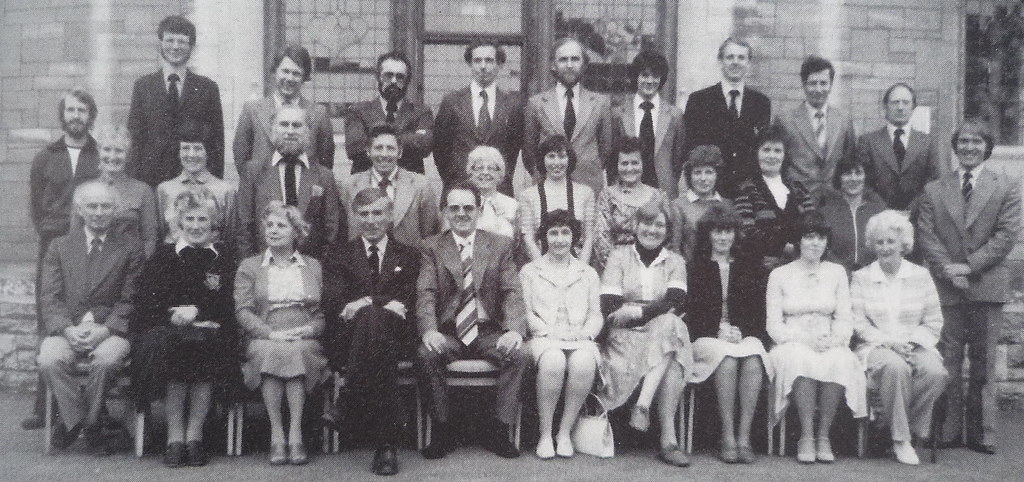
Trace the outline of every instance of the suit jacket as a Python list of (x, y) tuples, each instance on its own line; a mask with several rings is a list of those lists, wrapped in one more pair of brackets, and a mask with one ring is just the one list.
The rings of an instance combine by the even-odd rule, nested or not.
[[(767, 279), (767, 272), (758, 259), (747, 257), (738, 257), (730, 266), (727, 303), (730, 324), (740, 328), (742, 335), (758, 337), (767, 347), (770, 340), (767, 334), (765, 322), (765, 287)], [(692, 340), (702, 337), (717, 337), (722, 314), (722, 293), (721, 276), (718, 263), (708, 258), (693, 260), (687, 268), (687, 312), (685, 317)]]
[(788, 175), (791, 180), (801, 182), (808, 190), (813, 192), (822, 186), (830, 186), (837, 165), (840, 160), (853, 154), (856, 147), (856, 139), (851, 118), (848, 113), (832, 105), (828, 106), (826, 117), (826, 145), (824, 151), (819, 147), (811, 118), (805, 103), (800, 103), (777, 119), (789, 135), (790, 141), (786, 154), (789, 160)]
[(467, 86), (447, 94), (441, 102), (434, 124), (434, 160), (442, 179), (447, 183), (465, 177), (466, 157), (475, 146), (486, 145), (496, 147), (505, 159), (506, 167), (506, 184), (510, 184), (522, 143), (523, 129), (523, 102), (519, 92), (508, 92), (496, 87), (494, 112), (491, 112), (492, 122), (489, 132), (479, 132), (476, 127), (472, 105), (471, 88)]
[(42, 319), (46, 335), (61, 336), (65, 328), (78, 324), (85, 314), (91, 312), (96, 323), (106, 325), (113, 333), (124, 335), (135, 310), (132, 303), (137, 278), (141, 272), (144, 260), (143, 248), (138, 239), (129, 235), (120, 235), (114, 230), (109, 231), (100, 251), (91, 263), (85, 233), (83, 229), (74, 231), (55, 240), (50, 246), (44, 258), (40, 299)]
[[(438, 196), (433, 191), (426, 177), (399, 167), (394, 180), (395, 194), (393, 212), (393, 237), (406, 246), (419, 247), (424, 239), (441, 231)], [(341, 199), (348, 212), (349, 219), (355, 219), (352, 210), (353, 200), (357, 193), (363, 189), (377, 186), (373, 184), (371, 169), (350, 175), (341, 185)], [(348, 239), (355, 239), (358, 231), (349, 225), (348, 230)]]
[[(233, 152), (236, 170), (241, 176), (247, 163), (253, 159), (267, 159), (276, 151), (271, 140), (272, 127), (271, 119), (278, 108), (274, 96), (268, 96), (258, 100), (250, 100), (245, 103), (236, 128), (233, 144)], [(310, 132), (310, 144), (305, 153), (315, 162), (329, 169), (333, 167), (335, 146), (332, 125), (324, 106), (316, 104), (302, 96), (297, 103), (306, 113), (306, 122)]]
[[(682, 168), (682, 164), (686, 159), (685, 144), (685, 130), (684, 119), (682, 110), (670, 103), (662, 96), (656, 118), (654, 165), (659, 187), (668, 194), (670, 199), (678, 198), (678, 182)], [(613, 115), (614, 134), (613, 138), (618, 139), (625, 137), (637, 137), (635, 110), (630, 101), (615, 109)], [(610, 167), (611, 177), (616, 177), (617, 169)], [(614, 159), (609, 161), (611, 166), (615, 166)]]
[(384, 252), (379, 278), (375, 280), (372, 278), (369, 264), (362, 238), (357, 237), (339, 245), (336, 251), (325, 260), (325, 274), (323, 302), (326, 313), (340, 313), (346, 304), (365, 296), (371, 296), (375, 305), (382, 307), (390, 301), (398, 301), (406, 307), (411, 333), (414, 322), (416, 294), (416, 285), (420, 264), (419, 253), (416, 249), (397, 242), (394, 237), (390, 237)]
[(162, 71), (139, 77), (134, 84), (127, 125), (132, 137), (133, 156), (129, 166), (132, 176), (155, 187), (160, 183), (174, 177), (180, 172), (179, 141), (186, 128), (189, 132), (201, 130), (206, 132), (213, 146), (208, 155), (207, 165), (210, 172), (223, 179), (224, 169), (224, 130), (222, 109), (217, 84), (208, 78), (189, 71), (181, 88), (178, 109), (174, 109), (170, 104)]
[(924, 186), (930, 181), (941, 178), (951, 171), (949, 160), (942, 152), (932, 135), (911, 129), (907, 137), (907, 152), (901, 169), (898, 164), (887, 129), (884, 127), (878, 130), (864, 134), (860, 138), (857, 146), (856, 155), (865, 168), (868, 182), (887, 204), (892, 209), (907, 210), (911, 208), (915, 200), (923, 191)]
[[(403, 148), (403, 153), (397, 164), (408, 170), (424, 174), (424, 159), (431, 154), (433, 143), (433, 118), (431, 109), (424, 105), (418, 105), (406, 98), (401, 103), (395, 114), (394, 128), (399, 132)], [(368, 133), (374, 126), (386, 123), (386, 114), (379, 97), (353, 104), (346, 113), (345, 124), (346, 153), (352, 162), (352, 173), (357, 173), (369, 169), (372, 164), (366, 153), (369, 144)]]
[(723, 174), (719, 179), (719, 191), (723, 196), (733, 199), (738, 195), (738, 189), (743, 180), (758, 175), (758, 168), (754, 152), (757, 133), (769, 125), (771, 118), (771, 102), (765, 95), (747, 86), (745, 87), (739, 119), (733, 119), (722, 91), (721, 82), (693, 93), (687, 99), (684, 117), (687, 128), (686, 153), (700, 145), (716, 145), (721, 149), (725, 163)]
[[(298, 248), (304, 253), (322, 260), (330, 244), (335, 243), (340, 229), (346, 225), (345, 213), (340, 203), (340, 195), (332, 171), (321, 165), (311, 163), (309, 168), (303, 170), (297, 187), (298, 207), (304, 214), (305, 220), (311, 224), (311, 233)], [(235, 249), (239, 257), (251, 256), (263, 251), (264, 245), (261, 215), (263, 209), (272, 200), (284, 201), (278, 167), (267, 158), (248, 164), (242, 177), (236, 201), (237, 220), (235, 224), (236, 238)]]
[(75, 187), (82, 182), (98, 176), (98, 153), (95, 140), (89, 135), (80, 153), (75, 172), (72, 173), (70, 157), (63, 137), (41, 150), (33, 159), (30, 174), (30, 188), (31, 218), (36, 231), (42, 237), (55, 237), (68, 232), (72, 207), (72, 198)]
[[(943, 305), (953, 305), (962, 301), (1005, 302), (1010, 298), (1009, 268), (1004, 261), (1017, 241), (1021, 220), (1021, 206), (1020, 183), (988, 167), (979, 174), (976, 186), (966, 204), (961, 193), (960, 181), (955, 172), (927, 184), (921, 198), (921, 206), (918, 221), (918, 239), (932, 272)], [(969, 288), (965, 291), (957, 289), (943, 274), (943, 266), (950, 263), (965, 263), (970, 267)]]
[[(476, 298), (489, 318), (489, 322), (507, 331), (515, 331), (526, 337), (528, 333), (526, 322), (525, 308), (517, 266), (514, 261), (514, 241), (510, 238), (477, 229), (473, 249), (473, 265), (472, 269)], [(418, 297), (416, 311), (420, 335), (433, 330), (455, 336), (454, 321), (459, 308), (462, 283), (461, 260), (458, 247), (450, 230), (427, 239), (424, 243), (417, 286)]]
[[(570, 138), (570, 143), (577, 156), (577, 163), (571, 176), (572, 180), (588, 185), (595, 193), (599, 193), (607, 183), (606, 172), (612, 165), (613, 125), (609, 97), (581, 87), (577, 98), (576, 121), (574, 132)], [(537, 152), (541, 142), (554, 135), (564, 135), (563, 119), (564, 113), (560, 107), (555, 88), (532, 96), (529, 100), (526, 110), (524, 135), (522, 148), (524, 164), (531, 174), (537, 173), (536, 165), (543, 162), (543, 153)]]

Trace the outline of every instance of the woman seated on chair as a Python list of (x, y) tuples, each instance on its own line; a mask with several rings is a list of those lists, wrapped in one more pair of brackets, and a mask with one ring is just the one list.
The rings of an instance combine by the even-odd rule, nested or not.
[[(822, 260), (829, 245), (830, 230), (819, 213), (809, 213), (798, 222), (796, 233), (798, 258), (773, 270), (769, 277), (766, 291), (766, 323), (768, 333), (776, 345), (769, 353), (769, 362), (772, 368), (772, 427), (786, 412), (789, 394), (793, 392), (799, 418), (801, 436), (798, 443), (797, 460), (802, 463), (833, 462), (835, 458), (831, 446), (830, 431), (840, 399), (844, 396), (855, 418), (867, 416), (865, 377), (859, 361), (849, 348), (852, 327), (849, 288), (845, 269), (840, 265)], [(817, 410), (818, 424), (815, 431), (814, 418)]]
[[(766, 272), (757, 260), (735, 250), (740, 223), (732, 208), (725, 205), (713, 205), (698, 223), (693, 260), (688, 269), (688, 292), (686, 321), (693, 339), (694, 365), (691, 383), (699, 383), (713, 377), (717, 397), (721, 428), (720, 459), (727, 463), (752, 463), (755, 459), (750, 441), (751, 424), (762, 386), (766, 354), (764, 346), (768, 343), (763, 302)], [(737, 394), (740, 416), (737, 430), (735, 420)]]
[(683, 257), (666, 248), (672, 228), (672, 220), (664, 203), (649, 203), (637, 210), (637, 225), (634, 244), (617, 248), (610, 254), (602, 280), (601, 299), (602, 311), (610, 328), (603, 346), (600, 370), (603, 383), (598, 395), (608, 410), (623, 406), (639, 385), (640, 393), (631, 413), (630, 426), (645, 432), (649, 425), (650, 407), (657, 397), (660, 432), (659, 458), (670, 465), (687, 466), (690, 461), (679, 444), (677, 429), (679, 403), (693, 359), (687, 327), (679, 317), (686, 295), (686, 269)]
[(217, 241), (220, 217), (214, 199), (186, 191), (179, 194), (173, 203), (176, 242), (161, 245), (147, 262), (140, 277), (135, 303), (137, 315), (131, 327), (133, 351), (133, 384), (143, 404), (164, 396), (168, 429), (164, 464), (171, 467), (186, 465), (201, 466), (208, 462), (203, 443), (203, 429), (216, 385), (221, 395), (228, 395), (238, 381), (237, 335), (232, 294), (235, 271), (234, 257), (225, 245)]
[[(529, 346), (538, 366), (537, 393), (540, 422), (540, 437), (536, 452), (541, 459), (550, 459), (555, 456), (570, 457), (575, 453), (570, 435), (581, 406), (593, 386), (599, 357), (598, 348), (594, 340), (600, 332), (603, 322), (599, 301), (600, 281), (595, 270), (572, 256), (571, 249), (580, 236), (581, 223), (565, 210), (559, 209), (546, 214), (537, 233), (538, 241), (546, 252), (542, 257), (525, 265), (520, 272), (523, 294), (531, 336)], [(565, 394), (564, 407), (556, 439), (552, 438), (554, 411), (564, 390)]]
[[(301, 255), (295, 248), (309, 232), (309, 224), (303, 220), (298, 208), (272, 200), (262, 213), (266, 251), (242, 261), (236, 277), (235, 288), (236, 315), (244, 330), (248, 342), (243, 373), (246, 386), (251, 389), (261, 388), (271, 427), (271, 447), (270, 464), (275, 465), (291, 464), (300, 465), (308, 461), (301, 428), (306, 393), (321, 384), (327, 376), (327, 360), (318, 339), (324, 328), (324, 316), (320, 308), (322, 281), (321, 264), (313, 258)], [(289, 430), (286, 438), (283, 427), (282, 396), (286, 396), (289, 410)]]
[(900, 463), (915, 465), (920, 462), (912, 445), (913, 436), (923, 440), (929, 438), (933, 404), (945, 389), (948, 375), (936, 346), (943, 322), (938, 293), (928, 270), (903, 259), (913, 249), (914, 233), (908, 215), (888, 209), (872, 217), (867, 223), (866, 234), (868, 249), (872, 249), (878, 260), (853, 273), (851, 292), (853, 319), (856, 336), (856, 350), (867, 368), (869, 386), (877, 396), (880, 422), (890, 426), (894, 454)]

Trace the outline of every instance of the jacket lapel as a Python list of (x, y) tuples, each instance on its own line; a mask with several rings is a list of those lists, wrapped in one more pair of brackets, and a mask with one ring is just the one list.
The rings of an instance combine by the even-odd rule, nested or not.
[(395, 248), (395, 242), (394, 238), (389, 236), (388, 246), (385, 251), (382, 265), (380, 275), (378, 279), (378, 286), (375, 288), (382, 290), (388, 287), (391, 283), (391, 278), (395, 275), (398, 259), (398, 255)]
[(488, 237), (478, 230), (474, 241), (472, 271), (475, 291), (480, 294), (484, 275), (490, 256), (490, 245)]
[(65, 285), (67, 293), (74, 292), (79, 292), (83, 300), (87, 299), (93, 290), (91, 276), (87, 273), (88, 261), (87, 245), (83, 229), (78, 229), (72, 236), (69, 249), (66, 260), (67, 268), (62, 273), (70, 282)]
[(446, 232), (442, 237), (440, 252), (442, 259), (444, 265), (452, 275), (456, 285), (456, 290), (460, 290), (462, 285), (461, 259), (458, 250), (451, 232)]
[(559, 106), (555, 89), (551, 89), (543, 94), (542, 100), (543, 102), (544, 110), (555, 132), (563, 132), (562, 121), (563, 114), (559, 111)]
[[(368, 287), (374, 288), (370, 276), (369, 261), (364, 249), (362, 238), (358, 236), (350, 242), (347, 255), (352, 264), (352, 273), (356, 280), (356, 286), (360, 285)], [(388, 253), (392, 250), (385, 250), (385, 261)], [(350, 293), (350, 296), (354, 296), (358, 293)]]
[(826, 119), (826, 145), (825, 152), (821, 153), (823, 158), (829, 153), (839, 152), (837, 146), (843, 126), (847, 124), (846, 115), (830, 105)]
[(634, 137), (636, 132), (635, 114), (630, 101), (630, 103), (624, 103), (620, 108), (618, 117), (619, 117), (622, 127), (622, 131), (626, 137)]
[(900, 174), (901, 170), (892, 147), (892, 142), (885, 127), (880, 130), (875, 132), (872, 136), (872, 141), (875, 146), (875, 150), (879, 152), (889, 166), (892, 172)]
[[(793, 115), (797, 124), (801, 139), (810, 147), (817, 157), (821, 158), (821, 151), (814, 133), (814, 128), (806, 109), (805, 104), (801, 103), (794, 108)], [(826, 128), (831, 127), (828, 119), (826, 119)]]
[[(671, 105), (664, 99), (662, 99), (660, 105), (658, 115), (658, 120), (655, 133), (655, 144), (654, 151), (655, 153), (659, 151), (663, 142), (665, 139), (668, 126), (672, 119), (670, 112)], [(635, 131), (627, 131), (631, 133)]]
[(998, 177), (989, 169), (985, 169), (982, 173), (982, 189), (974, 189), (971, 193), (966, 205), (966, 213), (964, 225), (966, 227), (970, 226), (976, 220), (996, 189), (999, 182)]
[(582, 131), (582, 127), (586, 125), (595, 109), (595, 106), (597, 102), (597, 94), (581, 87), (579, 97), (576, 127), (574, 133)]
[(312, 197), (312, 187), (319, 184), (319, 177), (311, 159), (309, 168), (303, 168), (297, 189), (297, 193), (300, 211), (305, 212), (309, 204)]
[(415, 193), (413, 187), (413, 181), (409, 172), (399, 167), (395, 180), (395, 189), (394, 210), (393, 214), (394, 224), (397, 225), (404, 217), (407, 213), (412, 203)]
[(907, 137), (909, 143), (902, 166), (902, 171), (906, 171), (913, 162), (913, 161), (917, 159), (922, 149), (927, 149), (923, 144), (927, 143), (925, 136), (921, 133), (910, 128)]
[(943, 190), (942, 203), (946, 208), (950, 215), (958, 231), (962, 234), (966, 231), (965, 224), (965, 208), (958, 181), (955, 173), (947, 177), (943, 185)]
[(273, 96), (268, 96), (260, 101), (257, 111), (257, 117), (259, 125), (264, 131), (268, 139), (272, 139), (272, 128), (273, 128), (271, 120), (275, 113), (276, 109), (276, 103)]

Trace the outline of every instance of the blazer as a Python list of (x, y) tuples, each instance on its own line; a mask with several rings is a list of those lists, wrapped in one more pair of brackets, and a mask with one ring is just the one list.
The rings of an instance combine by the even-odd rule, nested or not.
[[(955, 172), (927, 184), (921, 198), (920, 214), (918, 220), (918, 239), (936, 282), (942, 305), (953, 305), (962, 301), (1005, 302), (1010, 298), (1009, 268), (1004, 261), (1017, 242), (1021, 223), (1021, 199), (1019, 182), (987, 167), (977, 177), (977, 185), (966, 204), (961, 194), (960, 180)], [(957, 289), (943, 274), (943, 266), (950, 263), (965, 263), (970, 267), (969, 288), (965, 291)]]
[[(683, 163), (686, 159), (685, 142), (685, 125), (683, 111), (662, 96), (656, 116), (655, 145), (653, 162), (658, 181), (658, 186), (673, 199), (678, 197), (678, 182)], [(630, 97), (630, 101), (616, 108), (613, 113), (614, 139), (626, 137), (637, 137), (636, 132), (635, 107), (631, 104), (633, 97)], [(616, 160), (613, 155), (609, 165), (610, 178), (617, 177)]]
[[(399, 167), (394, 180), (394, 193), (392, 236), (406, 246), (419, 247), (424, 239), (441, 231), (441, 224), (438, 197), (425, 176)], [(343, 205), (348, 209), (348, 219), (354, 219), (353, 200), (357, 193), (363, 189), (377, 186), (372, 183), (372, 169), (353, 174), (341, 184), (341, 197)], [(358, 230), (353, 226), (348, 226), (348, 239), (355, 239), (358, 235)]]
[(900, 287), (896, 320), (892, 320), (889, 315), (888, 292), (891, 288), (877, 261), (853, 273), (851, 284), (851, 303), (857, 350), (864, 360), (871, 348), (886, 342), (911, 342), (937, 353), (936, 347), (943, 323), (943, 319), (938, 294), (928, 269), (904, 260), (896, 274)]
[[(761, 340), (764, 345), (768, 346), (770, 340), (767, 334), (765, 322), (765, 287), (768, 275), (762, 264), (752, 257), (736, 258), (731, 264), (728, 283), (728, 296), (726, 300), (730, 323), (740, 329), (743, 336), (754, 336)], [(687, 284), (688, 288), (685, 319), (692, 340), (702, 337), (716, 338), (722, 316), (722, 295), (721, 277), (718, 264), (709, 258), (701, 258), (691, 261), (687, 268)]]
[[(336, 241), (339, 231), (347, 222), (345, 214), (340, 203), (340, 195), (332, 171), (312, 162), (308, 168), (303, 170), (297, 189), (298, 207), (304, 214), (304, 219), (312, 225), (310, 234), (299, 247), (301, 253), (322, 259), (328, 247)], [(236, 198), (235, 249), (239, 257), (251, 256), (263, 251), (264, 247), (261, 212), (271, 200), (283, 201), (279, 169), (268, 158), (247, 164)]]
[(384, 251), (379, 278), (374, 280), (371, 275), (370, 267), (362, 238), (357, 237), (339, 245), (329, 258), (325, 260), (324, 267), (325, 273), (323, 299), (324, 310), (330, 313), (340, 313), (348, 302), (370, 295), (374, 304), (381, 307), (391, 301), (398, 301), (407, 308), (407, 319), (411, 322), (415, 314), (416, 286), (420, 263), (418, 250), (400, 243), (389, 235), (387, 246)]
[[(233, 152), (236, 170), (241, 177), (247, 163), (253, 159), (265, 159), (270, 157), (275, 150), (271, 137), (273, 127), (271, 121), (278, 108), (275, 98), (271, 95), (262, 99), (246, 101), (238, 121), (233, 142)], [(329, 169), (333, 167), (335, 147), (332, 125), (324, 106), (316, 104), (304, 97), (299, 97), (298, 105), (306, 112), (306, 122), (310, 132), (310, 144), (305, 152), (311, 160)]]
[(129, 322), (134, 316), (133, 300), (137, 278), (141, 272), (145, 258), (141, 243), (133, 236), (121, 235), (115, 230), (109, 230), (100, 251), (91, 263), (84, 229), (73, 231), (57, 239), (50, 245), (43, 262), (41, 277), (40, 312), (46, 335), (61, 336), (64, 329), (70, 326), (78, 325), (85, 314), (91, 312), (96, 323), (106, 325), (112, 332), (123, 335), (127, 332)]
[[(613, 143), (612, 117), (609, 96), (585, 89), (581, 87), (577, 99), (576, 125), (572, 136), (567, 136), (577, 157), (577, 163), (571, 176), (572, 180), (588, 185), (595, 193), (599, 193), (607, 183), (606, 171), (611, 172)], [(563, 118), (564, 112), (560, 109), (555, 88), (537, 94), (530, 98), (526, 108), (523, 144), (522, 148), (524, 165), (532, 175), (536, 175), (538, 163), (542, 163), (544, 153), (537, 152), (541, 142), (554, 135), (564, 135)]]
[(173, 178), (180, 172), (179, 141), (185, 130), (205, 133), (212, 145), (207, 162), (208, 170), (218, 177), (224, 178), (224, 130), (222, 108), (217, 84), (208, 78), (189, 71), (183, 82), (178, 108), (175, 112), (169, 101), (162, 70), (139, 78), (134, 84), (127, 125), (132, 137), (133, 157), (129, 165), (130, 175), (155, 187), (161, 182)]
[(783, 113), (777, 120), (791, 137), (786, 154), (789, 161), (788, 174), (791, 180), (801, 182), (808, 190), (813, 192), (822, 186), (830, 186), (838, 161), (854, 154), (856, 146), (856, 138), (851, 118), (848, 113), (832, 105), (828, 105), (826, 117), (826, 145), (824, 151), (818, 145), (812, 121), (805, 102), (801, 102), (793, 108)]
[(472, 105), (471, 88), (468, 86), (448, 94), (442, 99), (434, 125), (434, 160), (442, 180), (448, 183), (467, 176), (465, 170), (468, 153), (476, 146), (485, 145), (496, 147), (505, 159), (506, 169), (505, 179), (509, 185), (515, 168), (523, 137), (523, 100), (518, 92), (508, 92), (496, 87), (494, 112), (491, 112), (492, 122), (489, 132), (480, 132), (476, 127)]
[(754, 152), (757, 133), (762, 129), (768, 126), (771, 120), (771, 101), (763, 94), (747, 86), (744, 90), (739, 119), (733, 119), (722, 91), (721, 82), (690, 94), (686, 105), (684, 117), (687, 128), (685, 153), (700, 145), (717, 145), (721, 150), (725, 164), (718, 185), (723, 196), (732, 199), (739, 194), (738, 190), (744, 179), (758, 175), (758, 167)]
[(901, 169), (898, 165), (886, 127), (860, 136), (855, 155), (864, 166), (868, 183), (882, 198), (891, 209), (909, 210), (916, 205), (915, 201), (929, 181), (939, 179), (951, 171), (950, 160), (939, 146), (933, 136), (911, 129), (907, 137), (907, 152)]
[(36, 231), (41, 237), (55, 237), (68, 233), (72, 208), (72, 198), (75, 187), (82, 182), (98, 176), (98, 153), (95, 140), (89, 135), (79, 157), (75, 171), (72, 174), (71, 163), (64, 137), (63, 136), (37, 153), (32, 162), (30, 174), (30, 215)]
[[(263, 254), (244, 259), (240, 264), (236, 274), (234, 287), (235, 315), (247, 339), (267, 339), (273, 330), (266, 322), (270, 307), (268, 299), (268, 267), (262, 266)], [(304, 257), (305, 266), (300, 267), (306, 298), (303, 303), (306, 309), (307, 318), (314, 332), (304, 338), (317, 339), (323, 333), (325, 326), (324, 315), (320, 305), (323, 279), (321, 265), (317, 260), (310, 257)]]
[[(431, 154), (433, 143), (433, 117), (431, 109), (424, 105), (418, 105), (406, 98), (402, 100), (395, 114), (394, 128), (399, 132), (402, 145), (402, 155), (398, 162), (399, 166), (411, 171), (424, 174), (424, 159)], [(352, 104), (345, 115), (345, 136), (347, 157), (352, 161), (351, 173), (357, 173), (369, 169), (372, 164), (366, 152), (370, 142), (368, 135), (371, 128), (377, 125), (386, 123), (386, 114), (378, 96), (372, 99)]]
[[(525, 309), (517, 266), (514, 261), (514, 241), (510, 238), (477, 229), (473, 249), (473, 264), (472, 269), (476, 298), (488, 316), (489, 322), (507, 331), (516, 331), (524, 337), (528, 336)], [(436, 330), (455, 337), (455, 320), (461, 299), (462, 282), (461, 261), (458, 247), (450, 230), (427, 239), (424, 243), (417, 286), (418, 297), (416, 311), (420, 335)]]

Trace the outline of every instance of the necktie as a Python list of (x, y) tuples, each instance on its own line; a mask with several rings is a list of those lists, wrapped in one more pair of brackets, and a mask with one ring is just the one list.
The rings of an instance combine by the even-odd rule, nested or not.
[(180, 79), (180, 77), (176, 74), (173, 73), (168, 76), (169, 87), (168, 92), (168, 98), (173, 108), (177, 109), (179, 102), (179, 89), (177, 84)]
[(285, 188), (285, 203), (294, 206), (298, 206), (297, 187), (295, 169), (299, 162), (298, 156), (290, 155), (283, 157), (282, 161), (285, 165), (285, 174), (284, 178)]
[(899, 165), (902, 170), (902, 166), (905, 158), (906, 153), (906, 149), (902, 139), (904, 132), (903, 128), (897, 128), (894, 132), (893, 150), (897, 161), (898, 167)]
[(647, 185), (657, 186), (657, 176), (653, 166), (653, 161), (655, 146), (655, 139), (652, 110), (654, 106), (651, 101), (645, 101), (640, 104), (640, 108), (645, 112), (640, 123), (639, 138), (641, 142), (641, 152), (643, 164), (643, 172), (641, 181)]
[(396, 101), (388, 100), (385, 107), (386, 115), (386, 123), (394, 123), (396, 118), (396, 112), (398, 107)]
[(388, 192), (388, 188), (393, 183), (387, 178), (383, 178), (378, 182), (378, 187), (384, 194), (390, 198), (393, 196)]
[(574, 109), (573, 100), (574, 94), (572, 88), (567, 88), (566, 93), (566, 105), (564, 114), (563, 125), (565, 133), (567, 139), (571, 140), (575, 128), (576, 120), (575, 107)]
[(488, 95), (486, 90), (481, 90), (480, 95), (482, 101), (478, 117), (478, 123), (477, 127), (479, 135), (485, 135), (490, 132), (492, 120), (488, 104)]
[(103, 242), (99, 237), (95, 237), (91, 240), (90, 245), (89, 252), (88, 252), (90, 260), (96, 258), (102, 250), (102, 246)]
[(973, 177), (971, 171), (965, 171), (963, 175), (962, 191), (962, 195), (965, 200), (968, 199), (973, 189), (973, 186), (971, 181)]
[(740, 95), (740, 91), (735, 89), (729, 91), (729, 110), (732, 115), (733, 119), (738, 119), (740, 115), (737, 100)]
[(475, 297), (472, 269), (472, 257), (466, 245), (461, 245), (460, 249), (463, 284), (460, 296), (460, 303), (456, 318), (456, 333), (462, 343), (468, 347), (478, 335), (478, 318), (477, 303)]
[(826, 141), (825, 128), (826, 124), (824, 112), (819, 110), (815, 112), (814, 116), (816, 124), (815, 129), (815, 133), (816, 141), (820, 149), (824, 149), (826, 145)]
[(380, 273), (380, 263), (379, 250), (378, 245), (374, 244), (369, 247), (370, 253), (368, 257), (368, 261), (372, 278), (376, 281)]

